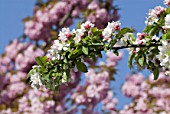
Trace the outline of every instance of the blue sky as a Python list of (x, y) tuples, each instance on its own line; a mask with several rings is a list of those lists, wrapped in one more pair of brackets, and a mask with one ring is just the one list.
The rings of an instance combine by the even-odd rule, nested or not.
[[(35, 0), (0, 0), (0, 53), (4, 53), (4, 48), (9, 42), (11, 40), (18, 37), (19, 36), (23, 33), (23, 24), (21, 21), (24, 17), (33, 15), (32, 14), (32, 10), (35, 2)], [(159, 5), (164, 6), (162, 0), (115, 0), (115, 4), (120, 8), (119, 14), (121, 15), (121, 19), (120, 20), (122, 24), (122, 26), (132, 27), (136, 29), (138, 32), (142, 31), (145, 26), (144, 22), (146, 18), (146, 14), (148, 11), (148, 9), (154, 8), (154, 7)], [(118, 70), (118, 74), (116, 75), (116, 79), (117, 81), (113, 83), (114, 87), (113, 89), (117, 92), (116, 97), (122, 100), (118, 101), (120, 102), (117, 108), (120, 108), (126, 103), (130, 102), (130, 100), (126, 98), (121, 94), (120, 93), (120, 88), (122, 83), (124, 82), (125, 76), (127, 73), (131, 73), (127, 66), (128, 54), (126, 51), (125, 54), (124, 58), (119, 64), (117, 68)], [(149, 74), (149, 72), (147, 71), (143, 71), (144, 76)]]

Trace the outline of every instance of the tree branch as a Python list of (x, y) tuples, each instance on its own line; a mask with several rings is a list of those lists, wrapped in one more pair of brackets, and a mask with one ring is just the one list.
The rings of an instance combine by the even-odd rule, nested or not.
[(71, 15), (74, 9), (75, 9), (75, 5), (73, 5), (69, 12), (65, 15), (61, 21), (60, 20), (59, 27), (60, 27), (64, 24)]
[(69, 114), (69, 112), (77, 108), (75, 107), (77, 106), (72, 106), (71, 108), (63, 112), (59, 113), (60, 114)]

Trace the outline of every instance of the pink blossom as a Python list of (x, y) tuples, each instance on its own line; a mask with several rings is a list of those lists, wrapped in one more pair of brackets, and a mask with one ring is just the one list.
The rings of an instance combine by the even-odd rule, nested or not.
[(118, 102), (118, 100), (116, 99), (112, 99), (111, 101), (105, 104), (104, 109), (109, 110), (115, 110), (115, 107)]
[(5, 51), (8, 57), (12, 59), (12, 60), (17, 56), (18, 52), (23, 50), (27, 48), (29, 44), (27, 43), (23, 43), (19, 42), (19, 40), (18, 39), (14, 39), (5, 49)]
[(140, 87), (136, 85), (129, 81), (125, 83), (122, 87), (122, 91), (126, 96), (131, 97), (137, 97), (139, 95)]
[(94, 1), (93, 1), (88, 5), (88, 9), (93, 10), (95, 10), (99, 8), (98, 4)]
[(82, 95), (78, 95), (78, 97), (77, 95), (75, 99), (76, 103), (81, 104), (85, 103), (86, 102), (86, 98)]
[[(37, 48), (36, 49), (34, 45), (30, 45), (24, 52), (17, 55), (16, 60), (16, 65), (17, 69), (22, 70), (20, 71), (25, 71), (31, 67), (30, 65), (35, 64), (35, 59), (37, 56), (41, 56), (45, 54), (44, 53), (41, 49)], [(24, 62), (23, 60), (24, 57)]]

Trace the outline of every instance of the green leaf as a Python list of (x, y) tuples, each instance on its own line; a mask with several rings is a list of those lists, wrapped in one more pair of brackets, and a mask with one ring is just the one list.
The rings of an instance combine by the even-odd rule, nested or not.
[(159, 76), (159, 68), (156, 68), (156, 70), (155, 68), (153, 72), (154, 76), (154, 80), (157, 80)]
[(117, 56), (119, 56), (119, 52), (116, 50), (114, 50), (114, 54)]
[(155, 33), (156, 35), (157, 27), (153, 27), (150, 31), (150, 36), (154, 36)]
[(141, 67), (145, 66), (144, 65), (144, 56), (142, 56), (142, 57), (138, 59), (138, 62)]
[(79, 29), (81, 28), (81, 21), (79, 21), (76, 26), (78, 30)]
[(166, 34), (163, 34), (162, 37), (163, 40), (166, 40)]
[(86, 65), (84, 63), (80, 62), (76, 62), (76, 67), (77, 67), (79, 71), (84, 72), (84, 73), (88, 71)]
[(95, 27), (96, 28), (92, 28), (91, 32), (92, 30), (92, 33), (94, 33), (99, 30)]
[(47, 60), (47, 56), (43, 56), (41, 59), (42, 63), (45, 64)]
[(41, 66), (43, 66), (43, 61), (42, 63), (41, 57), (36, 57), (36, 59), (35, 59), (37, 64)]
[(73, 53), (70, 52), (68, 56), (69, 60), (70, 59)]
[(30, 78), (30, 77), (34, 72), (35, 69), (31, 69), (28, 74), (27, 79)]
[(96, 57), (93, 53), (91, 56), (91, 57), (94, 63), (95, 61), (96, 63)]
[(87, 42), (86, 39), (82, 39), (83, 43), (86, 43)]
[(66, 57), (64, 60), (64, 63), (67, 63), (68, 61)]
[(136, 39), (134, 36), (134, 34), (129, 34), (133, 41), (137, 40)]
[(136, 54), (131, 54), (128, 61), (128, 66), (131, 70), (132, 66), (132, 62), (135, 55)]
[[(97, 29), (98, 28), (93, 28), (92, 31), (93, 35), (96, 36), (97, 36), (101, 35), (102, 31)], [(96, 37), (98, 38), (100, 37)]]
[(149, 32), (154, 26), (153, 25), (149, 25), (148, 27), (147, 25), (143, 31), (144, 32), (150, 33)]
[(170, 56), (170, 50), (167, 51), (168, 56)]
[(102, 54), (103, 53), (99, 52), (97, 54), (98, 57), (102, 58)]
[(36, 59), (35, 59), (37, 64), (41, 66), (45, 65), (47, 60), (47, 57), (45, 56), (41, 57), (36, 57)]
[(69, 74), (70, 74), (69, 70), (68, 70), (64, 72), (62, 78), (62, 83), (69, 82), (70, 81), (70, 77)]
[(126, 28), (122, 28), (121, 31), (122, 34), (126, 34), (128, 32), (133, 32), (134, 30), (130, 28), (124, 27)]
[(102, 46), (103, 46), (103, 42), (99, 43), (93, 43), (89, 45)]
[(166, 8), (166, 11), (165, 11), (168, 15), (170, 12), (170, 7)]
[(166, 39), (170, 39), (170, 30), (168, 30), (166, 35)]
[(89, 51), (88, 47), (82, 46), (82, 50), (84, 54), (88, 55)]

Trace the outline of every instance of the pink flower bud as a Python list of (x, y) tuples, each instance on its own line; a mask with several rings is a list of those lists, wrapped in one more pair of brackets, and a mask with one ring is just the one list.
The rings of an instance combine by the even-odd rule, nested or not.
[(89, 30), (88, 35), (92, 35), (92, 32), (90, 31)]
[(72, 36), (72, 34), (65, 34), (68, 40), (70, 40), (70, 39)]
[(90, 29), (92, 27), (88, 24), (83, 27), (86, 29)]
[(117, 24), (114, 28), (114, 30), (119, 30), (120, 28), (119, 24), (118, 26)]
[(134, 54), (136, 54), (136, 51), (134, 50), (131, 52)]

